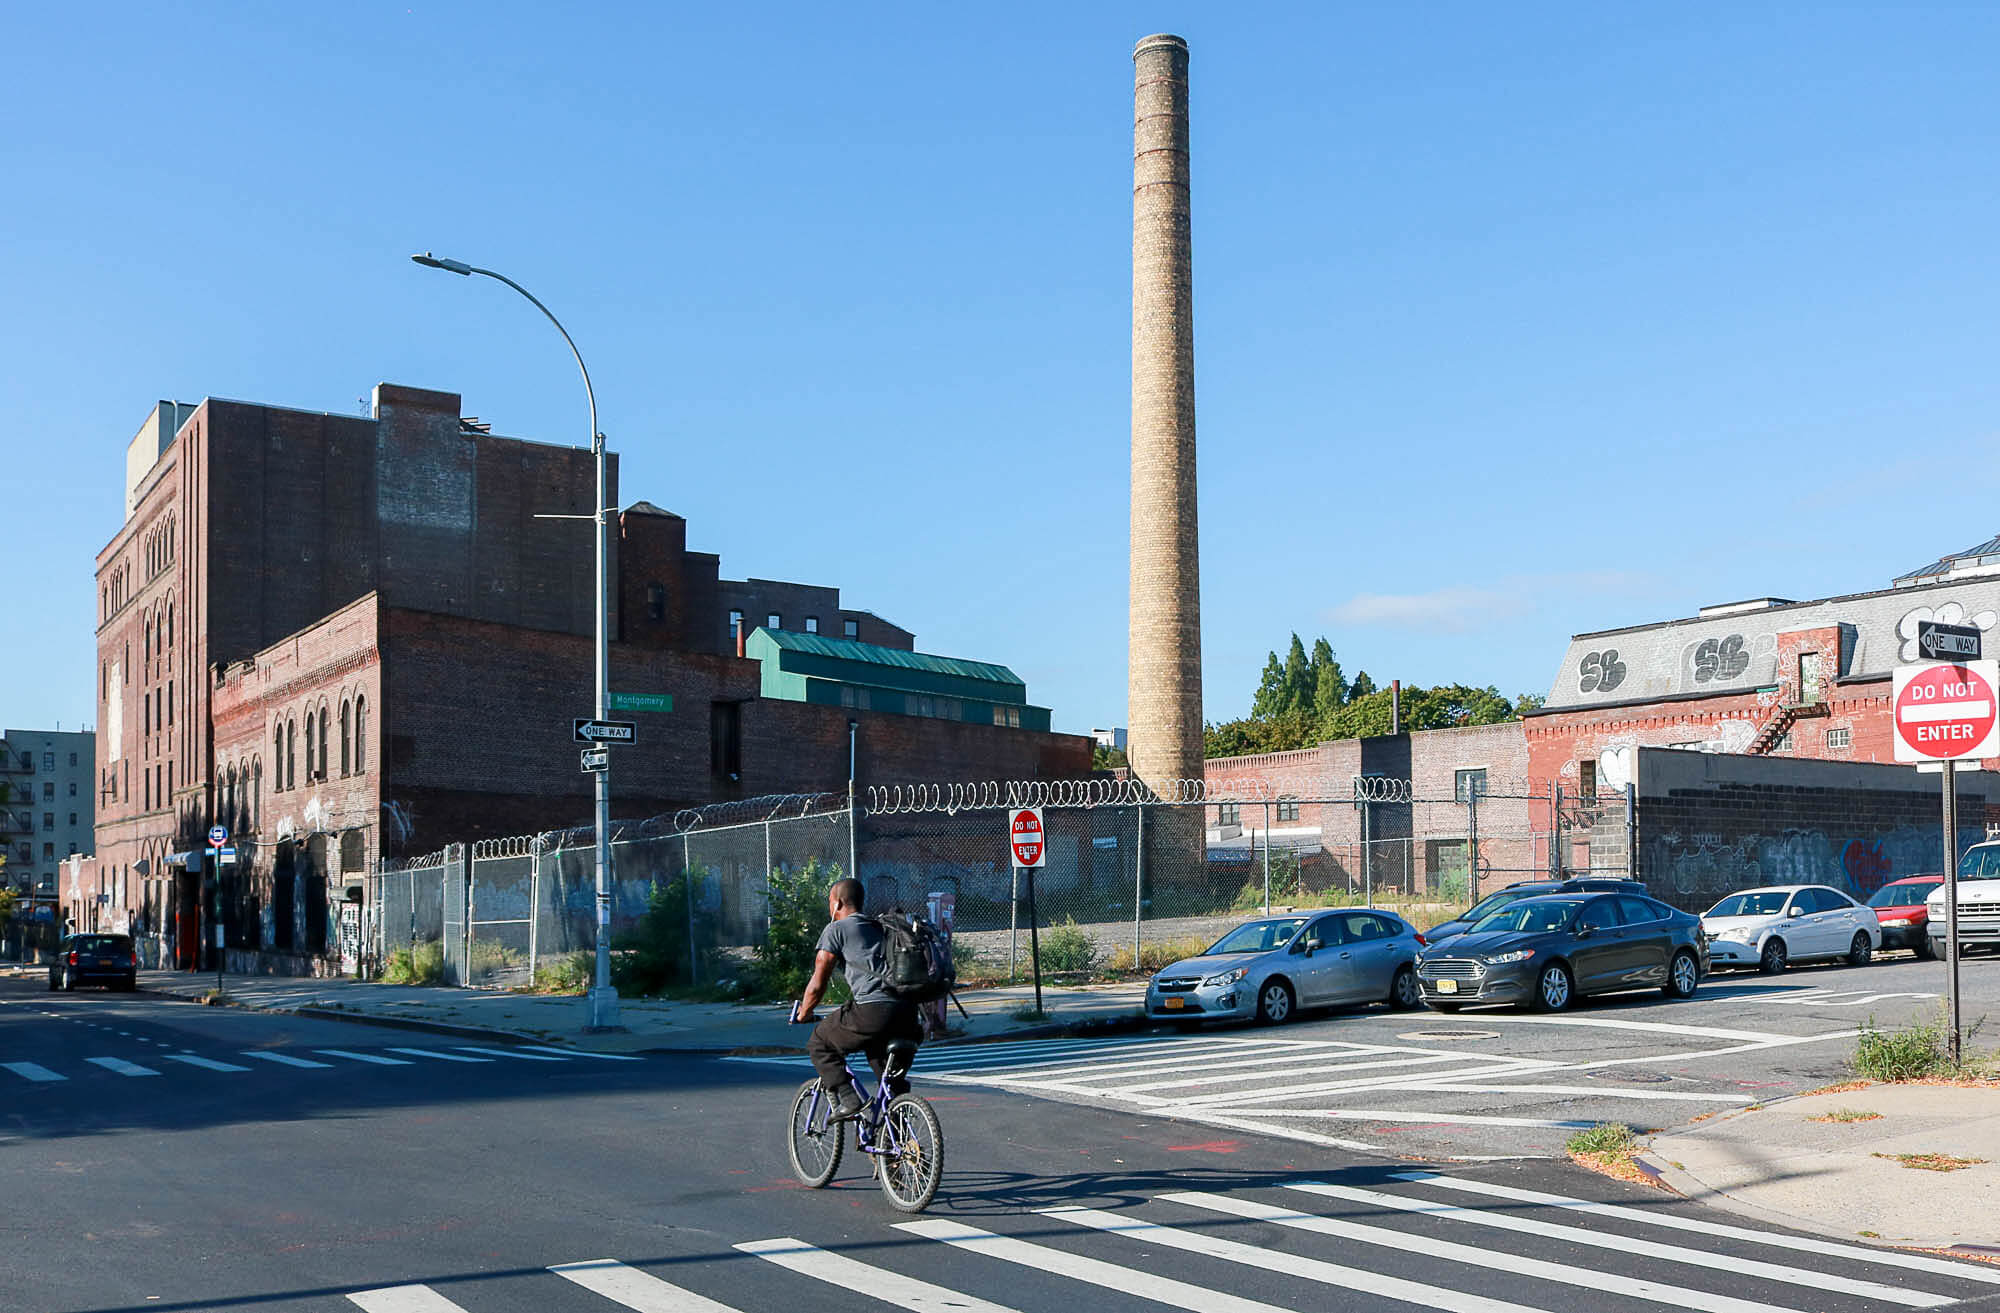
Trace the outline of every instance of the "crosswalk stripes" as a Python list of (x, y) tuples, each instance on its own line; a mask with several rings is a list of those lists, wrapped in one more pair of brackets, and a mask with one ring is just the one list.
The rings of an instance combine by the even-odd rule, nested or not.
[(1589, 1201), (1469, 1178), (1454, 1177), (1427, 1171), (1393, 1172), (1394, 1179), (1519, 1203), (1563, 1209), (1580, 1213), (1815, 1254), (1944, 1275), (2000, 1286), (2000, 1270), (1895, 1250), (1849, 1245), (1838, 1242), (1752, 1228), (1671, 1213)]
[(681, 1288), (643, 1271), (607, 1259), (550, 1266), (549, 1271), (638, 1313), (738, 1313), (735, 1309)]
[[(915, 1313), (999, 1313), (1086, 1303), (1061, 1288), (1074, 1281), (1138, 1300), (1203, 1313), (1288, 1313), (1243, 1292), (1242, 1268), (1265, 1275), (1260, 1294), (1276, 1276), (1343, 1293), (1338, 1306), (1411, 1308), (1448, 1313), (1544, 1313), (1593, 1306), (1581, 1289), (1620, 1307), (1719, 1313), (1800, 1313), (1807, 1308), (1937, 1308), (2000, 1278), (1978, 1265), (1755, 1230), (1663, 1210), (1611, 1205), (1517, 1189), (1476, 1178), (1397, 1173), (1400, 1191), (1364, 1191), (1300, 1181), (1227, 1192), (1173, 1191), (1135, 1200), (1126, 1208), (1062, 1207), (1039, 1209), (1033, 1217), (1060, 1229), (1047, 1244), (943, 1218), (912, 1219), (887, 1229), (973, 1256), (943, 1263), (958, 1285), (991, 1287), (959, 1290), (921, 1279), (932, 1250), (884, 1244), (881, 1237), (842, 1231), (844, 1246), (828, 1247), (789, 1235), (734, 1243), (733, 1251), (815, 1283), (814, 1289), (789, 1292), (717, 1273), (712, 1262), (693, 1268), (726, 1283), (720, 1300), (612, 1258), (555, 1264), (547, 1272), (633, 1313), (727, 1313), (797, 1304), (847, 1308), (842, 1292)], [(1458, 1187), (1504, 1201), (1517, 1211), (1489, 1215), (1532, 1224), (1498, 1228), (1513, 1235), (1577, 1243), (1561, 1263), (1540, 1254), (1514, 1253), (1505, 1240), (1464, 1244), (1427, 1229), (1404, 1231), (1386, 1223), (1418, 1216), (1428, 1223), (1479, 1222), (1481, 1209), (1443, 1205), (1412, 1192)], [(1649, 1244), (1632, 1233), (1647, 1226), (1713, 1230), (1716, 1239), (1816, 1249), (1824, 1268), (1809, 1270), (1673, 1245)], [(345, 1299), (366, 1313), (478, 1313), (476, 1297), (455, 1291), (464, 1306), (423, 1285), (411, 1283), (349, 1293)], [(1884, 1261), (1914, 1258), (1929, 1290), (1912, 1290), (1876, 1278), (1897, 1270)], [(1365, 1207), (1366, 1224), (1349, 1207), (1334, 1217), (1292, 1206), (1301, 1195)], [(1548, 1208), (1591, 1218), (1609, 1229), (1557, 1226), (1536, 1216)], [(1282, 1297), (1297, 1309), (1329, 1307), (1327, 1295)], [(1660, 1274), (1693, 1268), (1703, 1279), (1683, 1285)], [(897, 1269), (863, 1260), (882, 1251), (896, 1254)], [(1237, 1229), (1221, 1235), (1211, 1222), (1217, 1214)], [(1946, 1276), (1961, 1278), (1958, 1296), (1946, 1295)], [(541, 1294), (534, 1306), (568, 1311)]]
[(251, 1050), (243, 1052), (243, 1056), (264, 1060), (275, 1064), (299, 1068), (311, 1068), (324, 1069), (331, 1068), (333, 1064), (326, 1063), (289, 1054), (266, 1050)]
[(1934, 1307), (1953, 1302), (1950, 1298), (1900, 1290), (1874, 1281), (1838, 1276), (1785, 1265), (1600, 1232), (1521, 1215), (1518, 1211), (1499, 1212), (1431, 1202), (1351, 1187), (1304, 1181), (1289, 1184), (1287, 1188), (1305, 1193), (1392, 1210), (1431, 1215), (1480, 1226), (1614, 1250), (1623, 1254), (1665, 1259), (1674, 1262), (1803, 1286), (1815, 1290), (1834, 1290), (1914, 1307)]
[(1012, 1309), (853, 1260), (788, 1237), (738, 1244), (734, 1248), (824, 1282), (866, 1292), (871, 1296), (914, 1313), (1016, 1313)]
[[(559, 1065), (578, 1058), (623, 1062), (644, 1062), (637, 1055), (603, 1054), (538, 1045), (524, 1045), (508, 1048), (459, 1045), (448, 1051), (442, 1047), (393, 1046), (380, 1050), (326, 1048), (309, 1050), (317, 1057), (273, 1049), (249, 1049), (213, 1057), (186, 1051), (170, 1051), (163, 1042), (158, 1049), (144, 1052), (145, 1064), (107, 1055), (80, 1059), (103, 1071), (126, 1077), (158, 1076), (168, 1064), (222, 1074), (242, 1074), (260, 1070), (260, 1064), (303, 1070), (329, 1071), (353, 1063), (382, 1067), (412, 1067), (441, 1062), (455, 1064), (493, 1064), (509, 1061)], [(0, 1061), (0, 1073), (37, 1083), (56, 1083), (73, 1079), (70, 1073), (33, 1061)], [(251, 1059), (249, 1066), (233, 1059)]]

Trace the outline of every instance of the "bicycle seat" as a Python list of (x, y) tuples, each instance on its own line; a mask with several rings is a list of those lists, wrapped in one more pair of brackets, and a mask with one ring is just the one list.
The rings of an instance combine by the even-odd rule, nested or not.
[(887, 1046), (885, 1064), (885, 1079), (900, 1079), (907, 1076), (919, 1047), (917, 1043), (907, 1040), (894, 1040)]

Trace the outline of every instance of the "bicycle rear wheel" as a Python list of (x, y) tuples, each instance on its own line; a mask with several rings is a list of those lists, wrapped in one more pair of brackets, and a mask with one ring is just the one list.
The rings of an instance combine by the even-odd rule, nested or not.
[(897, 1096), (888, 1106), (883, 1130), (878, 1133), (878, 1142), (895, 1147), (878, 1158), (878, 1177), (888, 1199), (899, 1211), (922, 1212), (934, 1198), (941, 1181), (944, 1149), (944, 1138), (940, 1121), (929, 1103), (913, 1093)]
[(844, 1123), (830, 1122), (832, 1102), (822, 1090), (817, 1078), (805, 1081), (792, 1100), (788, 1122), (788, 1152), (795, 1176), (809, 1188), (824, 1187), (836, 1174), (844, 1149)]

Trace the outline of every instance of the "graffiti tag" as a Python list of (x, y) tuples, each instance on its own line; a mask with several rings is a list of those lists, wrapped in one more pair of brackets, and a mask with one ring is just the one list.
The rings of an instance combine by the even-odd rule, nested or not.
[(1746, 672), (1750, 663), (1750, 656), (1744, 649), (1743, 635), (1737, 634), (1721, 639), (1707, 639), (1696, 647), (1694, 655), (1694, 677), (1697, 682), (1719, 681), (1728, 682), (1736, 680)]
[(1608, 692), (1619, 686), (1627, 674), (1627, 666), (1618, 659), (1618, 649), (1607, 649), (1601, 652), (1593, 652), (1585, 655), (1580, 665), (1579, 692), (1603, 691)]

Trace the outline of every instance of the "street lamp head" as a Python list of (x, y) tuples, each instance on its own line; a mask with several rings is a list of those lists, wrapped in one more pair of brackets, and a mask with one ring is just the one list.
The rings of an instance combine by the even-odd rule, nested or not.
[(418, 254), (412, 254), (411, 259), (418, 264), (451, 272), (468, 277), (473, 271), (472, 267), (460, 261), (436, 257), (428, 252)]

